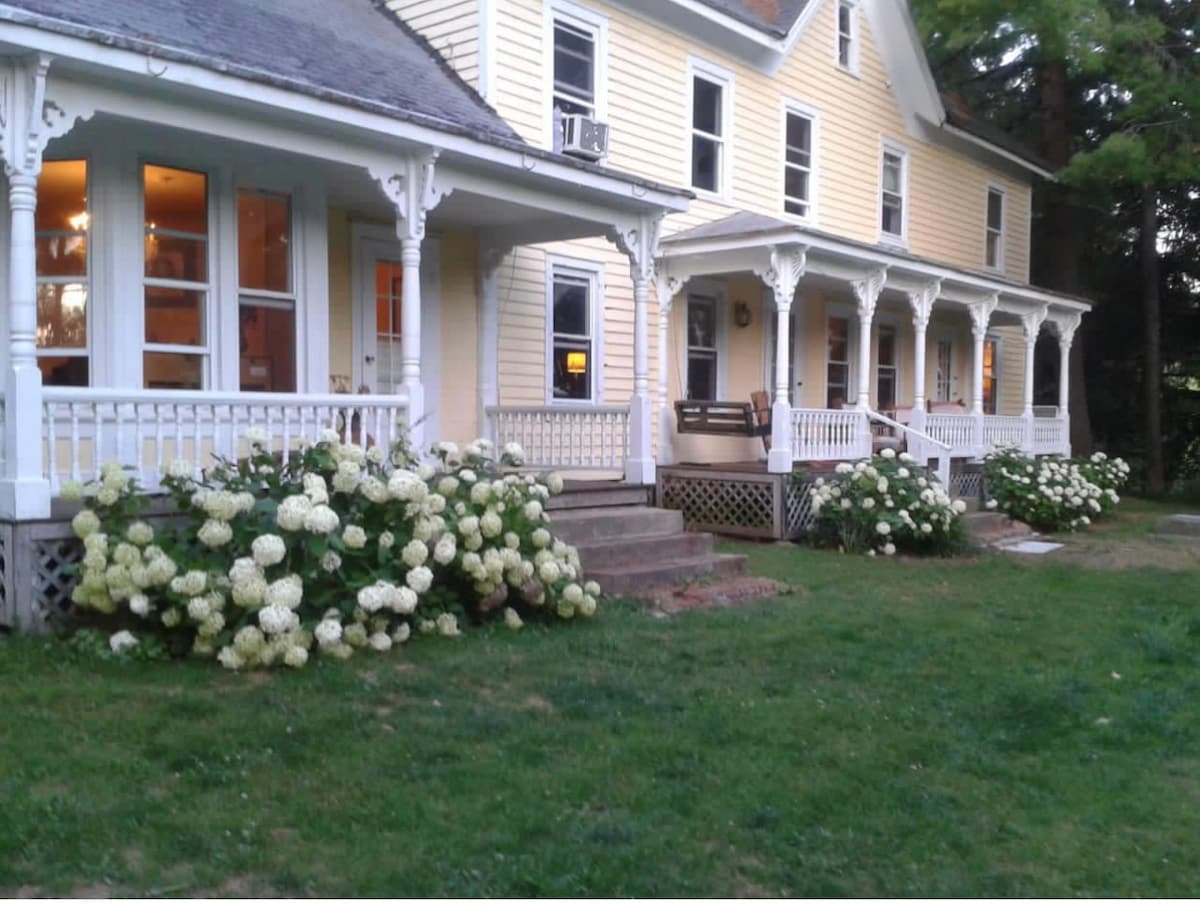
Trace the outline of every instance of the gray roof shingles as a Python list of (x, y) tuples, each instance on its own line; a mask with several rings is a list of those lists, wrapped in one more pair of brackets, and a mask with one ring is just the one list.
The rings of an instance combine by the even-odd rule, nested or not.
[(703, 4), (720, 12), (736, 20), (775, 37), (786, 37), (800, 15), (812, 0), (700, 0)]

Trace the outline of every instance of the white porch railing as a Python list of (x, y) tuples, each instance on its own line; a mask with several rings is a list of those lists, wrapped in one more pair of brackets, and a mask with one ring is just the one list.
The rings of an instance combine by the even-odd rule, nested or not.
[(1002, 448), (1009, 447), (1024, 448), (1027, 442), (1026, 438), (1027, 420), (1021, 416), (983, 416), (983, 445), (985, 454), (995, 448)]
[(804, 409), (794, 408), (792, 414), (793, 458), (800, 461), (834, 461), (869, 457), (871, 453), (871, 436), (865, 412), (853, 409)]
[(407, 414), (405, 397), (336, 394), (312, 395), (45, 387), (43, 391), (43, 471), (56, 494), (65, 479), (88, 480), (96, 477), (103, 464), (114, 460), (133, 469), (133, 474), (146, 489), (157, 490), (165, 465), (178, 458), (192, 462), (197, 474), (218, 455), (232, 459), (249, 453), (243, 437), (249, 429), (265, 431), (272, 449), (286, 462), (302, 440), (315, 441), (323, 429), (336, 429), (344, 442), (387, 449), (399, 434), (397, 422)]
[(926, 415), (925, 432), (937, 442), (950, 447), (952, 457), (975, 457), (977, 446), (975, 434), (976, 420), (974, 416), (969, 414), (959, 414), (931, 413)]
[(1069, 451), (1068, 428), (1067, 419), (1056, 417), (1051, 418), (1035, 417), (1033, 421), (1033, 454), (1064, 454)]
[(625, 405), (599, 405), (582, 407), (554, 406), (494, 406), (486, 409), (492, 439), (501, 450), (506, 443), (515, 442), (524, 449), (526, 465), (537, 468), (607, 471), (624, 471), (629, 448), (629, 407)]
[(938, 463), (935, 472), (939, 481), (947, 489), (950, 483), (951, 446), (935, 439), (929, 435), (909, 425), (904, 424), (872, 410), (868, 410), (867, 414), (873, 426), (880, 425), (891, 431), (893, 436), (905, 435), (907, 442), (908, 451), (923, 465), (928, 467), (930, 459), (936, 458)]

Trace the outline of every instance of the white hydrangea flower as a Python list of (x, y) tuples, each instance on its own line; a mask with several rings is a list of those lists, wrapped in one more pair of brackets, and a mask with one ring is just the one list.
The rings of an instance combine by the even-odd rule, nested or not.
[(409, 570), (406, 575), (406, 583), (412, 590), (419, 594), (426, 592), (432, 585), (433, 575), (431, 570), (425, 566), (419, 566)]
[(245, 665), (245, 659), (231, 646), (226, 646), (221, 649), (217, 656), (218, 662), (224, 667), (235, 671), (241, 668)]
[(490, 484), (485, 482), (481, 482), (472, 484), (470, 492), (470, 500), (473, 505), (485, 505), (491, 499), (492, 493), (492, 488)]
[(437, 542), (434, 548), (433, 555), (434, 561), (445, 566), (454, 560), (457, 552), (455, 537), (451, 534), (447, 533), (442, 536)]
[(546, 476), (545, 482), (547, 488), (551, 494), (557, 495), (563, 492), (564, 482), (562, 476), (556, 472), (552, 472)]
[(304, 529), (313, 534), (329, 534), (337, 530), (340, 521), (336, 512), (328, 506), (323, 504), (314, 505), (304, 517)]
[(886, 522), (881, 521), (876, 524), (876, 532), (882, 536), (888, 536), (891, 532), (891, 526)]
[(301, 668), (306, 664), (309, 657), (308, 651), (305, 647), (298, 645), (292, 645), (287, 648), (284, 654), (283, 659), (284, 664), (292, 668)]
[(320, 562), (320, 566), (322, 570), (328, 573), (336, 572), (342, 566), (342, 558), (336, 551), (328, 550), (322, 556)]
[(188, 616), (193, 621), (198, 623), (203, 621), (208, 618), (212, 611), (211, 604), (207, 597), (197, 596), (192, 598), (188, 601), (187, 608)]
[(138, 639), (129, 630), (123, 630), (115, 633), (110, 636), (109, 641), (110, 650), (115, 654), (119, 655), (138, 644)]
[(341, 623), (335, 618), (323, 618), (314, 629), (314, 637), (321, 648), (329, 647), (340, 642), (342, 638), (343, 630)]
[(361, 526), (355, 525), (348, 525), (343, 529), (342, 536), (342, 541), (348, 549), (361, 549), (366, 546), (367, 536), (365, 531)]
[(429, 550), (427, 544), (421, 540), (414, 538), (401, 550), (401, 558), (404, 563), (411, 568), (423, 565), (429, 557)]
[(474, 470), (465, 468), (458, 472), (459, 480), (464, 483), (473, 484), (478, 480), (478, 476)]
[(563, 599), (574, 605), (580, 604), (584, 596), (584, 590), (579, 584), (573, 583), (569, 583), (563, 590), (562, 595)]
[(395, 540), (393, 533), (390, 531), (385, 531), (380, 534), (378, 541), (379, 547), (383, 549), (389, 549), (394, 546)]
[(860, 504), (863, 509), (869, 510), (874, 508), (876, 504), (874, 498), (870, 497), (865, 497)]
[(365, 498), (374, 503), (384, 503), (390, 498), (390, 494), (387, 484), (375, 476), (367, 476), (358, 486), (358, 492)]
[(427, 487), (424, 480), (418, 474), (402, 469), (396, 469), (389, 478), (387, 484), (389, 495), (394, 499), (402, 501), (410, 501), (422, 499), (427, 492)]
[(199, 570), (192, 570), (171, 580), (170, 587), (173, 592), (185, 596), (194, 596), (202, 594), (207, 586), (207, 574)]
[(197, 539), (206, 546), (213, 549), (223, 546), (231, 541), (233, 535), (232, 528), (228, 522), (210, 518), (205, 522), (197, 533)]
[(253, 657), (262, 649), (265, 643), (265, 638), (262, 632), (257, 626), (247, 625), (238, 630), (233, 639), (233, 648), (244, 657)]
[(297, 614), (289, 608), (274, 604), (269, 604), (258, 611), (257, 617), (262, 630), (268, 635), (278, 635), (286, 633), (298, 627), (299, 621)]
[(100, 527), (100, 521), (96, 513), (89, 509), (83, 509), (72, 518), (72, 528), (77, 537), (84, 539), (99, 531)]
[(312, 502), (306, 495), (294, 495), (285, 498), (280, 504), (277, 510), (276, 521), (279, 527), (289, 531), (300, 531), (304, 529), (305, 521), (313, 506)]
[(884, 554), (890, 556), (895, 554), (896, 548), (894, 544), (889, 542), (882, 547)]
[(880, 453), (881, 457), (888, 460), (896, 458), (896, 451), (890, 448), (884, 448)]
[(299, 607), (303, 596), (303, 582), (299, 575), (291, 574), (271, 582), (267, 587), (264, 596), (264, 600), (268, 607), (273, 606), (293, 610)]
[(523, 621), (515, 609), (508, 607), (504, 609), (504, 620), (506, 627), (512, 630), (518, 630), (524, 625)]
[(441, 635), (447, 637), (453, 637), (461, 634), (458, 624), (457, 617), (452, 613), (441, 613), (436, 620), (436, 628)]
[(503, 523), (498, 513), (490, 510), (482, 515), (479, 520), (479, 530), (485, 538), (492, 538), (497, 537), (503, 532)]
[(561, 576), (561, 570), (558, 563), (552, 560), (549, 560), (542, 563), (538, 568), (538, 575), (544, 584), (551, 584), (559, 580)]
[(543, 508), (540, 502), (536, 500), (531, 500), (524, 505), (523, 510), (525, 517), (532, 521), (540, 520), (543, 510)]
[(286, 544), (282, 537), (274, 534), (264, 534), (255, 538), (251, 545), (253, 561), (257, 566), (264, 568), (283, 562), (287, 551)]
[(392, 638), (385, 632), (380, 631), (374, 633), (369, 636), (368, 641), (369, 646), (374, 650), (378, 652), (385, 652), (391, 648), (393, 644)]

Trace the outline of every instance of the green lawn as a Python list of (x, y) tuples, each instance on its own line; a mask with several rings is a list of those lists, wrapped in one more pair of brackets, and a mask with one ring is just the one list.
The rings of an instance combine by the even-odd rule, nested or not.
[(1155, 507), (1137, 505), (1057, 559), (984, 555), (965, 561), (918, 562), (844, 557), (785, 546), (746, 547), (756, 571), (793, 583), (795, 593), (761, 604), (658, 618), (633, 605), (609, 605), (595, 622), (543, 629), (476, 631), (454, 641), (421, 639), (402, 651), (263, 676), (230, 675), (211, 665), (113, 665), (73, 660), (61, 644), (37, 638), (0, 641), (0, 893), (432, 895), (1193, 896), (1200, 894), (1200, 671), (1200, 570), (1190, 549), (1145, 559), (1164, 546), (1145, 534)]

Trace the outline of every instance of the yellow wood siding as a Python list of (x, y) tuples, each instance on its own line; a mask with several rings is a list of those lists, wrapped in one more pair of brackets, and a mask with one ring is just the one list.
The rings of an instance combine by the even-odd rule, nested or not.
[(480, 6), (479, 0), (386, 0), (386, 5), (432, 45), (461, 77), (478, 90), (479, 79), (480, 28), (479, 24)]

